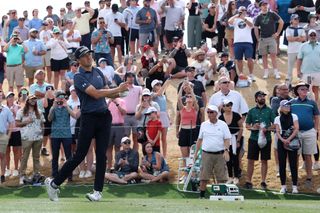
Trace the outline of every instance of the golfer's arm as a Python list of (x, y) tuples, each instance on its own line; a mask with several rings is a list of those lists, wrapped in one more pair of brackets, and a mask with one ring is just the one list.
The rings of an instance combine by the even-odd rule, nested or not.
[(96, 88), (91, 85), (84, 91), (87, 93), (87, 94), (96, 99), (107, 97), (109, 98), (113, 98), (118, 97), (119, 92), (120, 94), (120, 90), (119, 88), (109, 89), (101, 89), (97, 90)]

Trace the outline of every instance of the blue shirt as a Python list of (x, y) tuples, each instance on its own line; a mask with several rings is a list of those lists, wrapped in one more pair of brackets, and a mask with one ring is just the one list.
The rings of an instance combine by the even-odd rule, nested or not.
[(3, 105), (2, 106), (0, 102), (0, 108), (2, 108), (1, 112), (0, 113), (0, 133), (2, 134), (6, 134), (8, 129), (8, 124), (12, 123), (13, 121), (14, 123), (14, 118), (12, 113), (8, 107)]
[(300, 49), (297, 57), (298, 59), (302, 59), (301, 72), (304, 74), (316, 73), (320, 72), (320, 62), (319, 58), (320, 52), (320, 43), (316, 42), (313, 46), (309, 41), (304, 43), (303, 43)]
[(53, 109), (53, 117), (51, 129), (51, 138), (72, 138), (70, 123), (70, 116), (67, 109), (64, 107), (57, 107)]
[(97, 99), (89, 95), (84, 91), (91, 85), (97, 89), (97, 90), (105, 88), (106, 84), (105, 78), (100, 70), (94, 67), (93, 67), (91, 73), (90, 71), (86, 71), (81, 67), (79, 67), (79, 72), (75, 74), (74, 79), (74, 85), (81, 104), (81, 113), (103, 112), (107, 110), (107, 106), (106, 101), (104, 97)]
[(164, 95), (160, 95), (162, 96), (154, 96), (153, 99), (154, 102), (158, 103), (159, 107), (160, 107), (160, 111), (162, 112), (166, 112), (167, 110), (167, 103), (166, 96)]
[(237, 10), (240, 6), (244, 6), (246, 9), (251, 3), (251, 1), (249, 0), (237, 0), (236, 3)]
[(29, 29), (35, 28), (35, 30), (36, 28), (39, 32), (41, 27), (42, 27), (42, 22), (44, 22), (40, 19), (37, 19), (33, 18), (33, 19), (29, 21)]
[(76, 73), (71, 72), (73, 71), (69, 71), (65, 73), (65, 77), (70, 79), (73, 80)]
[(17, 19), (14, 19), (10, 20), (8, 32), (8, 42), (10, 40), (11, 36), (12, 32), (13, 34), (13, 29), (18, 26), (18, 20)]
[(43, 66), (43, 61), (42, 56), (33, 54), (33, 51), (38, 51), (36, 52), (45, 51), (46, 49), (46, 48), (41, 40), (37, 39), (29, 39), (25, 41), (24, 40), (24, 45), (28, 48), (28, 52), (25, 55), (25, 65), (28, 67), (34, 67)]
[[(36, 91), (40, 92), (44, 94), (46, 93), (46, 87), (50, 85), (51, 84), (49, 84), (45, 82), (41, 85), (37, 84), (39, 83), (34, 83), (31, 85), (29, 91), (30, 89), (30, 95), (34, 95)], [(39, 111), (44, 112), (44, 109), (42, 99), (38, 99), (37, 102), (38, 107)]]
[(150, 8), (143, 7), (138, 11), (137, 16), (136, 14), (137, 19), (145, 21), (149, 18), (146, 17), (150, 17), (151, 21), (152, 20), (150, 24), (140, 24), (139, 34), (140, 33), (144, 33), (144, 34), (152, 32), (155, 30), (157, 21), (157, 17), (156, 13), (154, 9)]
[(298, 118), (299, 126), (299, 130), (306, 131), (311, 129), (314, 128), (314, 116), (319, 115), (319, 111), (317, 105), (315, 101), (307, 99), (302, 100), (299, 98), (294, 98), (296, 99), (291, 100), (291, 112), (297, 115), (299, 119)]
[[(108, 40), (107, 35), (108, 34), (104, 33), (103, 34), (98, 42), (95, 46), (95, 52), (98, 53), (110, 53), (110, 46)], [(103, 30), (98, 29), (96, 30), (92, 33), (92, 38), (94, 38), (98, 37), (99, 32)], [(107, 32), (113, 37), (112, 33), (109, 31)], [(102, 31), (106, 31), (108, 30), (104, 30)]]
[(290, 5), (291, 1), (292, 0), (277, 0), (277, 3), (278, 15), (283, 19), (284, 23), (290, 23), (290, 18), (291, 14), (288, 13), (288, 9)]

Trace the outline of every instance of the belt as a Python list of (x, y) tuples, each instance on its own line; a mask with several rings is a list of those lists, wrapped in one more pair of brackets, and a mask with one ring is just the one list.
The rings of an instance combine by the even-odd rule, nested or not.
[(125, 124), (112, 124), (112, 126), (123, 126)]
[(130, 116), (134, 116), (136, 114), (134, 113), (127, 113), (126, 115)]
[(204, 153), (217, 155), (218, 154), (223, 154), (224, 152), (224, 150), (219, 151), (215, 152), (213, 152), (202, 150)]
[(17, 64), (13, 65), (7, 65), (7, 67), (16, 67), (22, 65), (20, 64)]

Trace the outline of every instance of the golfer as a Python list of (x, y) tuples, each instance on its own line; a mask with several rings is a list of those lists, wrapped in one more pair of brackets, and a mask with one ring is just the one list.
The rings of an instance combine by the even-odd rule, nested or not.
[(111, 127), (112, 116), (107, 107), (105, 97), (112, 98), (118, 97), (124, 92), (128, 90), (127, 83), (122, 83), (119, 87), (112, 89), (106, 89), (106, 82), (102, 72), (92, 66), (93, 59), (91, 53), (93, 52), (86, 47), (81, 46), (74, 53), (76, 58), (80, 65), (78, 72), (74, 78), (74, 84), (81, 103), (81, 120), (79, 137), (76, 154), (65, 163), (54, 179), (47, 178), (45, 182), (48, 195), (51, 201), (58, 201), (59, 187), (78, 165), (82, 162), (86, 155), (90, 146), (92, 138), (96, 138), (96, 171), (94, 185), (94, 189), (92, 193), (89, 193), (85, 196), (91, 201), (101, 201), (106, 167), (106, 152), (108, 145), (108, 140)]

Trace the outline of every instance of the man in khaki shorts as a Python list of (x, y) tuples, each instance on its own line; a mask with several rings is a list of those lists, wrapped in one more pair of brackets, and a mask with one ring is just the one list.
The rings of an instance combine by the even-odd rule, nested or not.
[(227, 125), (224, 121), (218, 120), (217, 116), (219, 111), (215, 105), (209, 105), (207, 109), (208, 116), (209, 120), (206, 121), (201, 124), (198, 140), (196, 146), (196, 150), (194, 159), (196, 160), (198, 151), (202, 148), (202, 158), (200, 174), (200, 198), (204, 198), (205, 196), (206, 185), (211, 178), (213, 171), (215, 176), (217, 183), (224, 183), (228, 180), (228, 176), (226, 162), (230, 160), (229, 151), (230, 141), (232, 136)]
[(9, 108), (4, 105), (1, 103), (4, 97), (4, 95), (3, 91), (0, 91), (0, 162), (1, 172), (0, 170), (1, 178), (1, 182), (2, 184), (5, 180), (5, 175), (4, 177), (5, 172), (6, 162), (6, 151), (9, 139), (11, 134), (11, 130), (13, 127), (14, 122), (14, 118), (12, 113)]

